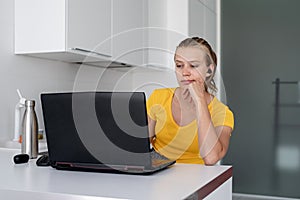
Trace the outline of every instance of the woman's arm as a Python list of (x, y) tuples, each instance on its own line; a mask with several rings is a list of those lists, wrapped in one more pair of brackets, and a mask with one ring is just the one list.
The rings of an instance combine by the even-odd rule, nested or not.
[(202, 151), (203, 157), (203, 159), (206, 165), (214, 165), (226, 155), (229, 145), (230, 137), (232, 130), (230, 127), (224, 126), (218, 126), (220, 127), (216, 127), (215, 129), (217, 136), (217, 140), (214, 145), (214, 142), (211, 143), (211, 146), (208, 145), (204, 139), (203, 144), (201, 147), (200, 152)]
[(232, 131), (231, 127), (223, 126), (214, 127), (211, 118), (205, 98), (200, 98), (197, 102), (196, 107), (197, 113), (198, 135), (198, 140), (200, 149), (200, 153), (206, 165), (213, 165), (215, 164), (224, 157), (228, 149), (230, 137)]
[(196, 109), (196, 116), (198, 128), (198, 141), (200, 150), (200, 154), (204, 161), (206, 165), (213, 165), (217, 163), (221, 159), (224, 157), (227, 151), (232, 130), (230, 127), (224, 126), (214, 127), (208, 108), (206, 97), (206, 92), (204, 87), (204, 83), (202, 79), (197, 79), (194, 83), (190, 84), (188, 88), (184, 94), (186, 98), (191, 98), (191, 102), (192, 100)]

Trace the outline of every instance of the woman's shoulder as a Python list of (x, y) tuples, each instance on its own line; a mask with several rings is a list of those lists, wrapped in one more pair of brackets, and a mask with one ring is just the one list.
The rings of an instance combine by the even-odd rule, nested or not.
[(215, 97), (214, 98), (208, 106), (212, 119), (214, 126), (228, 126), (232, 128), (233, 130), (234, 124), (234, 115), (230, 108)]
[(172, 98), (175, 90), (177, 88), (158, 88), (160, 89), (155, 89), (152, 93), (148, 99), (148, 104), (165, 104), (169, 102)]
[(230, 110), (226, 104), (222, 102), (221, 102), (215, 95), (209, 104), (208, 103), (208, 108), (211, 109), (217, 110), (222, 109), (223, 111), (224, 107), (227, 111), (227, 109)]
[(152, 95), (158, 96), (160, 97), (173, 96), (174, 93), (176, 88), (157, 88), (159, 89), (155, 89), (152, 93)]

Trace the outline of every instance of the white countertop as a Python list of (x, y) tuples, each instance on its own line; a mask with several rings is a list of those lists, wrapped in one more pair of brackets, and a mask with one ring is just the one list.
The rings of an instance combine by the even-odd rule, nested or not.
[[(17, 142), (19, 141), (14, 141), (0, 140), (0, 148), (15, 149), (17, 149), (21, 151), (21, 143)], [(39, 140), (38, 148), (39, 146), (39, 152), (43, 152), (47, 151), (47, 143), (45, 139), (41, 140)]]
[(0, 196), (6, 196), (12, 199), (15, 197), (26, 197), (36, 199), (108, 199), (112, 198), (127, 199), (182, 199), (188, 196), (194, 192), (208, 185), (214, 179), (231, 170), (231, 166), (208, 166), (193, 164), (176, 164), (163, 171), (150, 175), (145, 176), (141, 175), (131, 175), (87, 172), (61, 171), (48, 167), (37, 167), (35, 163), (36, 159), (29, 160), (29, 163), (16, 165), (13, 161), (13, 156), (19, 153), (19, 150), (3, 149), (0, 148), (0, 161), (1, 165), (0, 178)]

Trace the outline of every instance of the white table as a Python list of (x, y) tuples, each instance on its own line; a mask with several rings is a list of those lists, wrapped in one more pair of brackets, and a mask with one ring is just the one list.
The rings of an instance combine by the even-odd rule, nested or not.
[(30, 160), (29, 163), (17, 165), (13, 163), (13, 156), (19, 153), (19, 150), (13, 150), (0, 148), (0, 163), (1, 167), (0, 174), (0, 195), (1, 199), (11, 199), (50, 200), (64, 199), (73, 200), (82, 199), (86, 200), (101, 199), (152, 199), (157, 200), (161, 199), (166, 200), (183, 199), (197, 191), (200, 199), (219, 199), (226, 200), (232, 198), (232, 166), (207, 166), (192, 164), (176, 164), (163, 171), (150, 175), (145, 176), (141, 175), (132, 175), (99, 173), (85, 172), (63, 171), (57, 170), (50, 167), (37, 167), (34, 160)]

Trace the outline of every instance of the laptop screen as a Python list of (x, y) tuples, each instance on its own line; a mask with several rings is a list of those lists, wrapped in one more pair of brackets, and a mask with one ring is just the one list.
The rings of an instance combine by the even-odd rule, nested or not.
[(150, 146), (147, 123), (147, 117), (145, 101), (145, 96), (143, 92), (75, 92), (71, 93), (53, 93), (41, 94), (42, 107), (50, 161), (55, 162), (92, 163), (97, 164), (99, 163), (111, 165), (137, 165), (146, 166), (151, 164), (150, 157)]

